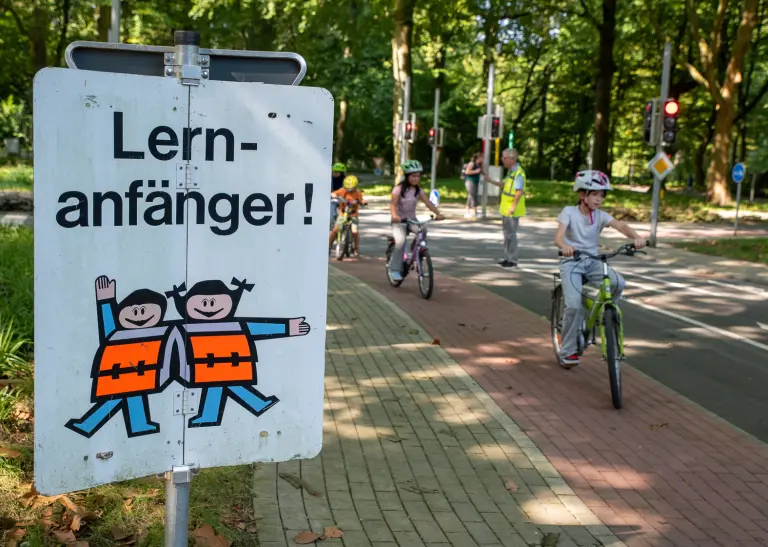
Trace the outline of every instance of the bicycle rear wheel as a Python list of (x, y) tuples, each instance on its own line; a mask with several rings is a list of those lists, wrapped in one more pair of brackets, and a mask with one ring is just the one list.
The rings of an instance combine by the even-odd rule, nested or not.
[(428, 251), (421, 251), (418, 259), (420, 263), (418, 279), (419, 289), (421, 296), (425, 299), (429, 299), (432, 295), (434, 286), (433, 269), (431, 258)]
[(619, 327), (616, 312), (613, 308), (607, 307), (605, 310), (603, 319), (605, 352), (608, 367), (612, 401), (614, 408), (618, 409), (622, 408), (621, 362), (620, 362), (619, 339), (618, 331)]
[(564, 299), (562, 285), (557, 285), (553, 291), (550, 319), (551, 333), (551, 338), (556, 360), (559, 365), (561, 362), (561, 352), (564, 312)]

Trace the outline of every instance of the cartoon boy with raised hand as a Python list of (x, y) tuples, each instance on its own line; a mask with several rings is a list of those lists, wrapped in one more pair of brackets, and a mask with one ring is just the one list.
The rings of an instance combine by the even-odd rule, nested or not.
[(231, 398), (257, 417), (279, 402), (276, 396), (265, 396), (252, 386), (257, 383), (257, 355), (255, 341), (260, 340), (307, 335), (311, 327), (302, 318), (243, 318), (234, 316), (243, 292), (252, 290), (254, 285), (233, 278), (231, 282), (235, 289), (230, 289), (220, 280), (210, 280), (197, 283), (183, 296), (186, 288), (184, 283), (165, 294), (173, 300), (178, 312), (184, 319), (183, 328), (186, 332), (186, 354), (181, 364), (179, 381), (189, 388), (202, 388), (200, 411), (198, 415), (189, 420), (189, 427), (217, 426), (221, 424), (226, 400)]
[[(68, 420), (66, 427), (86, 437), (91, 437), (115, 415), (122, 410), (128, 437), (135, 437), (159, 432), (159, 424), (151, 421), (149, 415), (148, 394), (161, 391), (170, 381), (170, 356), (166, 350), (169, 339), (167, 332), (169, 324), (162, 324), (168, 301), (159, 293), (146, 289), (141, 289), (131, 293), (118, 304), (116, 298), (115, 281), (101, 275), (95, 283), (99, 329), (99, 348), (94, 358), (91, 374), (92, 382), (91, 400), (95, 405), (81, 418)], [(180, 338), (178, 331), (173, 330), (173, 336)]]

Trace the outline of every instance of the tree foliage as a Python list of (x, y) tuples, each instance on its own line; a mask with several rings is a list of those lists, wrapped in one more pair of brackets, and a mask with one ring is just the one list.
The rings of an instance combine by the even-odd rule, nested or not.
[[(412, 78), (410, 110), (418, 116), (419, 138), (408, 154), (427, 163), (431, 154), (425, 138), (432, 121), (435, 88), (441, 89), (440, 124), (447, 134), (439, 165), (441, 174), (453, 173), (481, 144), (476, 135), (478, 116), (485, 114), (489, 64), (495, 63), (495, 101), (505, 108), (505, 132), (499, 147), (506, 147), (510, 130), (527, 170), (534, 176), (570, 177), (575, 170), (591, 165), (609, 170), (613, 176), (648, 182), (647, 162), (655, 150), (642, 143), (644, 103), (659, 94), (663, 43), (672, 43), (673, 63), (670, 92), (682, 105), (678, 138), (669, 152), (678, 161), (677, 178), (691, 177), (719, 203), (730, 199), (729, 171), (733, 161), (746, 160), (750, 169), (768, 169), (763, 135), (768, 126), (768, 2), (764, 0), (685, 0), (575, 0), (566, 3), (550, 0), (122, 0), (121, 38), (124, 42), (170, 45), (174, 29), (200, 30), (205, 47), (297, 52), (305, 58), (309, 70), (302, 84), (328, 88), (337, 100), (335, 157), (359, 168), (372, 168), (376, 157), (396, 164), (392, 123), (402, 115), (404, 76)], [(0, 101), (3, 105), (0, 137), (29, 134), (28, 126), (33, 75), (44, 66), (64, 66), (64, 48), (73, 40), (107, 40), (111, 0), (0, 0)]]

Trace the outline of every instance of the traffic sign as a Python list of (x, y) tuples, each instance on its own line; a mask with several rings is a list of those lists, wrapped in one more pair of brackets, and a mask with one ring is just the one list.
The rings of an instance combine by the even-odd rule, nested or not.
[(322, 447), (323, 380), (327, 291), (326, 242), (330, 211), (319, 197), (329, 195), (334, 101), (325, 89), (210, 80), (188, 87), (178, 79), (46, 67), (34, 79), (35, 205), (35, 486), (41, 494), (52, 495), (189, 466), (199, 468), (314, 457)]
[(743, 180), (745, 176), (745, 171), (746, 171), (744, 163), (740, 162), (734, 165), (732, 171), (732, 179), (736, 184), (740, 184)]
[[(299, 85), (306, 73), (306, 62), (300, 55), (290, 52), (269, 52), (199, 48), (199, 54), (203, 56), (208, 70), (208, 78), (212, 80), (267, 83), (286, 85)], [(133, 44), (80, 41), (75, 41), (68, 46), (65, 52), (65, 58), (68, 67), (87, 70), (153, 76), (163, 76), (167, 66), (175, 60), (176, 51), (174, 47)]]
[(430, 192), (429, 201), (436, 207), (439, 205), (440, 199), (439, 191), (436, 189), (434, 189)]
[(649, 162), (648, 166), (651, 171), (659, 180), (663, 180), (666, 176), (674, 170), (675, 166), (673, 162), (665, 152), (661, 151)]

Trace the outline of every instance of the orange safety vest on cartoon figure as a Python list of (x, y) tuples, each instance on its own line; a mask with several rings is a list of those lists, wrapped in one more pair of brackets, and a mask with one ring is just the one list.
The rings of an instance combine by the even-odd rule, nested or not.
[(168, 370), (163, 364), (166, 360), (161, 357), (166, 327), (156, 327), (154, 328), (118, 331), (108, 338), (101, 352), (97, 353), (92, 374), (94, 378), (93, 394), (94, 398), (100, 398), (157, 391), (168, 380)]
[(185, 325), (188, 338), (188, 383), (195, 386), (252, 384), (256, 382), (256, 368), (257, 356), (252, 341), (238, 322), (229, 323), (199, 323)]

